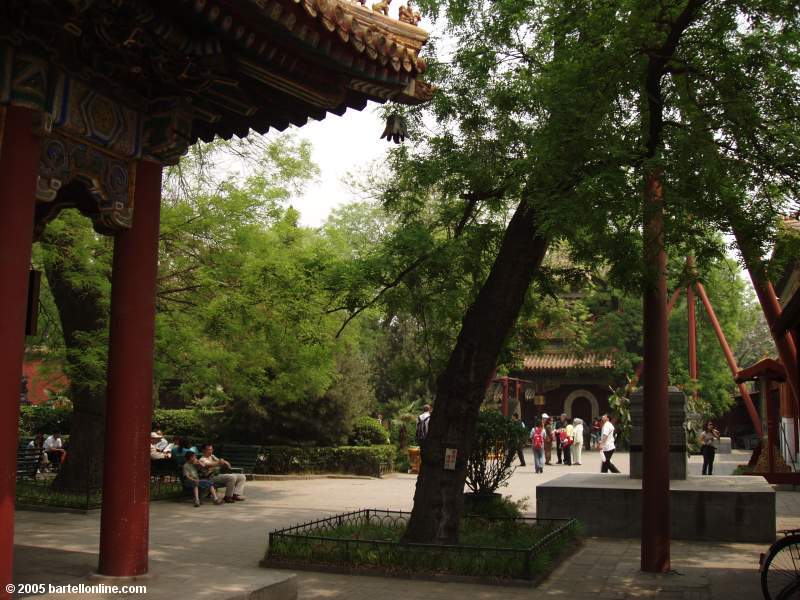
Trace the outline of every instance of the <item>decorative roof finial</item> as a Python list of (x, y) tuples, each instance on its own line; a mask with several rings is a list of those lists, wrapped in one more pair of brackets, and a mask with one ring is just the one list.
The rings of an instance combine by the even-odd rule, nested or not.
[(372, 10), (383, 14), (388, 16), (389, 6), (392, 0), (381, 0), (373, 4), (372, 5)]
[(405, 6), (401, 5), (399, 9), (399, 20), (402, 22), (408, 23), (412, 25), (417, 26), (421, 18), (420, 12), (413, 9), (412, 0), (407, 0), (407, 4)]

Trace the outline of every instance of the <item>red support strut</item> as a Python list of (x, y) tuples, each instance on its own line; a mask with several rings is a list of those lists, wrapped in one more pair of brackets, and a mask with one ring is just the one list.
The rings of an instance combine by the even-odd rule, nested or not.
[[(734, 378), (740, 373), (737, 364), (716, 316), (715, 312), (705, 291), (704, 287), (700, 282), (696, 282), (695, 287), (707, 313)], [(739, 383), (738, 387), (755, 429), (758, 435), (762, 436), (762, 427), (761, 420), (756, 410), (745, 384)]]
[(120, 469), (117, 461), (106, 461), (104, 467), (99, 569), (101, 575), (122, 577), (142, 575), (148, 571), (149, 498), (150, 455), (148, 435), (151, 429), (155, 311), (161, 181), (161, 165), (141, 160), (137, 166), (134, 215), (131, 229), (117, 233), (115, 239), (112, 286), (106, 429), (106, 448), (124, 448), (128, 454), (125, 469)]
[(34, 111), (14, 106), (0, 107), (0, 281), (2, 285), (0, 293), (0, 426), (3, 430), (0, 434), (0, 598), (11, 598), (5, 587), (12, 583), (16, 460), (18, 437), (19, 397), (25, 339), (26, 300), (33, 234), (36, 184), (40, 154), (40, 141), (32, 132)]

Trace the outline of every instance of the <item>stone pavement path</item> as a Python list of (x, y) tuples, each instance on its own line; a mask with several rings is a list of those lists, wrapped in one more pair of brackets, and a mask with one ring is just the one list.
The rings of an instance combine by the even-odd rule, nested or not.
[[(679, 573), (661, 576), (647, 575), (638, 572), (639, 548), (637, 540), (590, 539), (537, 589), (514, 588), (310, 573), (298, 574), (301, 600), (353, 599), (408, 600), (419, 598), (464, 598), (510, 600), (537, 597), (604, 600), (628, 598), (653, 598), (691, 600), (758, 599), (758, 554), (767, 550), (764, 546), (741, 544), (707, 544), (675, 542), (672, 547), (673, 568)], [(219, 506), (206, 504), (196, 510), (189, 503), (157, 502), (151, 506), (151, 557), (154, 563), (171, 570), (184, 569), (192, 573), (211, 565), (216, 570), (230, 569), (242, 576), (254, 576), (265, 571), (257, 566), (264, 553), (268, 531), (337, 512), (359, 508), (388, 508), (408, 510), (412, 505), (416, 476), (402, 474), (382, 479), (321, 479), (269, 481), (248, 483), (248, 502)], [(99, 538), (99, 514), (83, 515), (18, 511), (16, 515), (15, 543), (25, 547), (26, 557), (40, 552), (42, 561), (25, 560), (26, 577), (75, 577), (77, 567), (86, 570), (95, 564)], [(599, 472), (598, 453), (584, 453), (584, 466), (546, 468), (544, 475), (533, 474), (530, 459), (527, 468), (517, 470), (504, 493), (516, 499), (529, 497), (529, 512), (535, 512), (535, 485), (571, 471)], [(800, 492), (778, 492), (779, 527), (800, 526)], [(82, 555), (66, 570), (52, 572), (54, 548)], [(717, 474), (728, 474), (748, 456), (743, 453), (717, 456)], [(627, 455), (621, 454), (613, 460), (624, 472), (628, 469)], [(692, 456), (689, 471), (699, 474), (701, 460)]]

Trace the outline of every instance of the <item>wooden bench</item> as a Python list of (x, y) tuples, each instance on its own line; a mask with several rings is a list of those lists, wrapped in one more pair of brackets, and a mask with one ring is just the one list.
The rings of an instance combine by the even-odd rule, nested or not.
[(19, 447), (17, 451), (17, 461), (16, 474), (17, 478), (27, 478), (35, 479), (38, 473), (42, 460), (42, 450), (38, 448), (28, 448), (26, 443), (25, 447)]
[(232, 466), (231, 472), (244, 474), (251, 480), (258, 459), (260, 447), (255, 445), (245, 445), (225, 443), (219, 447), (219, 451), (215, 450), (214, 454), (220, 458), (227, 460)]

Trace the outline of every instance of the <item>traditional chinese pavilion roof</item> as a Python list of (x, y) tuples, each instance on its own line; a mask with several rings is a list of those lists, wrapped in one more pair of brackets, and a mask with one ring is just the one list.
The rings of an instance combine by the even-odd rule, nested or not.
[(769, 358), (765, 358), (745, 369), (740, 370), (736, 375), (735, 379), (736, 383), (741, 383), (758, 379), (764, 377), (776, 381), (786, 381), (786, 373), (783, 364), (776, 360)]
[(582, 371), (606, 370), (614, 368), (613, 360), (610, 354), (589, 352), (585, 353), (563, 352), (544, 352), (525, 356), (523, 363), (524, 369), (528, 371), (547, 372)]
[(18, 103), (51, 113), (54, 127), (74, 139), (95, 136), (96, 146), (120, 158), (148, 158), (167, 163), (175, 161), (188, 145), (199, 139), (227, 138), (307, 123), (308, 118), (323, 119), (327, 113), (342, 114), (348, 108), (363, 109), (368, 101), (414, 104), (429, 100), (433, 90), (419, 78), (426, 65), (418, 55), (428, 36), (424, 30), (347, 0), (19, 0), (5, 0), (0, 9), (0, 102)]

